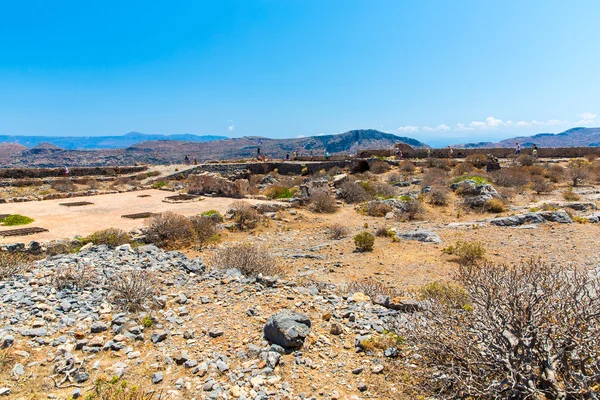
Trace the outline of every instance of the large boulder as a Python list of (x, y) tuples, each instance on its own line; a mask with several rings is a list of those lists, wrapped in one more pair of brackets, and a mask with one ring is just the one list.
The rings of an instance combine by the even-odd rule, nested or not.
[(281, 346), (286, 349), (293, 348), (297, 348), (302, 346), (306, 337), (310, 334), (311, 322), (307, 316), (290, 310), (284, 310), (271, 316), (267, 321), (264, 327), (264, 335), (266, 339), (273, 343)]
[(563, 211), (542, 211), (516, 215), (512, 216), (495, 218), (489, 221), (491, 225), (502, 226), (516, 226), (526, 224), (536, 224), (548, 222), (568, 223), (574, 223), (567, 213)]

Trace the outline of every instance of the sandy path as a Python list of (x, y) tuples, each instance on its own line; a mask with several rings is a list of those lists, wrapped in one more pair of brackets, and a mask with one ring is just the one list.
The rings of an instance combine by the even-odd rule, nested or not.
[[(165, 197), (175, 195), (176, 193), (151, 189), (147, 190), (123, 193), (32, 202), (0, 204), (0, 214), (19, 214), (28, 216), (36, 220), (32, 224), (15, 227), (0, 227), (0, 231), (18, 228), (33, 227), (42, 227), (50, 231), (27, 236), (0, 238), (0, 243), (8, 243), (27, 242), (31, 240), (44, 241), (55, 239), (71, 238), (77, 235), (85, 236), (101, 229), (116, 227), (127, 231), (144, 225), (144, 219), (134, 220), (120, 217), (121, 215), (145, 212), (157, 212), (172, 211), (188, 216), (195, 215), (204, 211), (214, 209), (224, 213), (235, 199), (227, 198), (207, 198), (203, 200), (190, 203), (171, 204), (162, 201)], [(74, 202), (85, 201), (95, 203), (91, 205), (75, 207), (60, 206), (59, 203)], [(257, 203), (262, 201), (256, 200), (245, 200), (251, 203)], [(148, 194), (152, 197), (139, 198), (143, 194)]]

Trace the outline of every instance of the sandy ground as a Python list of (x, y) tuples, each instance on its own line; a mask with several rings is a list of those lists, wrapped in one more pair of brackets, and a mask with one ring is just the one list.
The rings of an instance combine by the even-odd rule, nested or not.
[[(130, 219), (120, 217), (125, 214), (172, 211), (188, 216), (196, 215), (204, 211), (213, 209), (223, 213), (227, 210), (234, 199), (215, 198), (205, 198), (201, 201), (174, 204), (161, 201), (166, 197), (175, 195), (176, 193), (151, 189), (142, 191), (65, 199), (50, 200), (34, 202), (0, 204), (0, 214), (20, 214), (33, 218), (35, 222), (28, 225), (12, 227), (0, 227), (0, 231), (19, 228), (36, 227), (48, 229), (50, 231), (26, 236), (0, 238), (0, 243), (8, 243), (27, 242), (32, 240), (46, 241), (54, 239), (71, 238), (77, 235), (85, 236), (99, 230), (111, 227), (116, 227), (127, 231), (144, 226), (144, 219)], [(60, 203), (76, 202), (85, 201), (95, 203), (91, 205), (73, 207), (60, 206)], [(251, 203), (257, 203), (261, 200), (245, 200)], [(137, 197), (141, 195), (150, 195), (150, 197)]]

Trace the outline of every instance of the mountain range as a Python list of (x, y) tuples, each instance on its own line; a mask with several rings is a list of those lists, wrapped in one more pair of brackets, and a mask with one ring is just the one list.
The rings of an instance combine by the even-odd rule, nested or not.
[(551, 133), (541, 133), (531, 136), (521, 136), (509, 138), (495, 143), (491, 142), (482, 142), (461, 144), (454, 146), (460, 148), (501, 148), (514, 147), (517, 142), (526, 147), (530, 147), (534, 144), (540, 147), (595, 147), (600, 146), (600, 128), (590, 128), (576, 127), (563, 132), (555, 134)]
[(29, 147), (34, 147), (44, 143), (51, 144), (63, 149), (70, 150), (116, 149), (128, 147), (135, 144), (146, 141), (160, 141), (171, 140), (193, 142), (203, 142), (226, 139), (228, 138), (224, 136), (206, 135), (201, 136), (190, 134), (174, 134), (170, 135), (154, 134), (146, 134), (138, 132), (131, 132), (124, 135), (118, 136), (87, 136), (83, 137), (65, 136), (29, 136), (7, 135), (0, 135), (0, 142), (14, 143)]

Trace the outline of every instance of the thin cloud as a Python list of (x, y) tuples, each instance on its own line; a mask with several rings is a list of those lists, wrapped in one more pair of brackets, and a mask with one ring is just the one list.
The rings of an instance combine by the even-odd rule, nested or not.
[(596, 123), (596, 120), (597, 114), (596, 114), (589, 112), (583, 112), (583, 113), (576, 115), (581, 119), (575, 124), (578, 125), (588, 125)]
[(399, 132), (419, 132), (420, 130), (421, 129), (417, 126), (402, 126), (404, 127), (400, 127), (396, 130)]
[(234, 124), (232, 124), (228, 127), (228, 131), (230, 131), (230, 132), (234, 131), (235, 128)]

